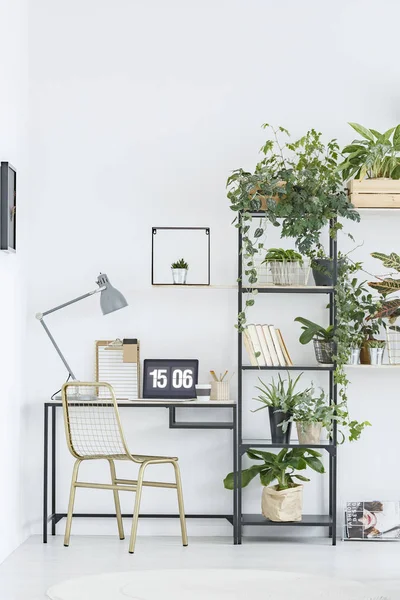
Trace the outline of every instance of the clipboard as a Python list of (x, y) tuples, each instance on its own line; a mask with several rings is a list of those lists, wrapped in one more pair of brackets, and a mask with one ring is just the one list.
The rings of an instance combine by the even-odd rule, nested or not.
[[(113, 387), (116, 397), (120, 400), (125, 399), (133, 401), (139, 399), (140, 395), (140, 346), (137, 339), (122, 339), (117, 338), (116, 340), (100, 340), (96, 341), (96, 359), (95, 378), (97, 382), (104, 382), (108, 383)], [(106, 395), (108, 391), (99, 389), (99, 396)]]

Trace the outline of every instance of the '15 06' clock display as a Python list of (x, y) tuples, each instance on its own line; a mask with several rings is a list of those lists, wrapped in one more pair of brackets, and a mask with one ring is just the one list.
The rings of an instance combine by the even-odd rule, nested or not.
[(198, 360), (186, 359), (145, 359), (144, 364), (143, 387), (143, 398), (163, 399), (194, 398), (196, 395), (195, 386), (198, 381)]

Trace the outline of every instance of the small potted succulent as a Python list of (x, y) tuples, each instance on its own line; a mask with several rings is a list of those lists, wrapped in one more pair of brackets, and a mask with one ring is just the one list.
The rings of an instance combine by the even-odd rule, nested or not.
[(274, 285), (307, 285), (310, 269), (309, 264), (305, 265), (304, 260), (301, 254), (292, 249), (272, 248), (268, 251), (262, 264), (266, 264), (270, 269), (272, 277), (272, 281)]
[(183, 258), (171, 264), (171, 266), (173, 281), (174, 284), (181, 285), (186, 284), (187, 274), (189, 267), (187, 262)]
[(368, 344), (368, 348), (370, 359), (370, 365), (381, 365), (386, 344), (386, 342), (382, 340), (369, 340)]
[[(241, 471), (241, 486), (246, 487), (258, 474), (263, 487), (262, 496), (262, 515), (273, 522), (291, 522), (302, 521), (303, 485), (294, 481), (306, 482), (310, 480), (296, 471), (303, 471), (308, 467), (319, 473), (326, 473), (320, 458), (321, 454), (313, 449), (299, 448), (284, 448), (277, 454), (254, 449), (249, 449), (246, 454), (251, 459), (262, 463), (253, 465), (249, 468)], [(229, 473), (224, 480), (224, 488), (234, 490), (234, 473)], [(276, 480), (276, 485), (269, 485)]]
[(325, 328), (303, 317), (298, 317), (293, 320), (302, 324), (303, 333), (300, 335), (299, 342), (304, 345), (312, 341), (313, 341), (316, 358), (318, 363), (325, 364), (332, 364), (336, 348), (336, 345), (334, 341), (334, 327), (331, 325)]
[[(252, 398), (263, 405), (251, 412), (257, 412), (268, 407), (271, 436), (273, 443), (290, 443), (291, 429), (292, 423), (291, 418), (296, 404), (300, 402), (309, 389), (299, 392), (295, 392), (296, 386), (302, 374), (302, 372), (294, 381), (288, 372), (287, 386), (285, 380), (278, 374), (278, 383), (273, 379), (270, 384), (265, 384), (259, 377), (260, 385), (255, 387), (260, 391), (259, 397)], [(286, 428), (282, 428), (283, 422), (286, 422)]]

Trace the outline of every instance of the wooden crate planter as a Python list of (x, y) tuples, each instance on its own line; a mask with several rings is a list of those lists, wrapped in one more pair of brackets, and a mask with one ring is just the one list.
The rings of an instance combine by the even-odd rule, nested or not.
[(378, 178), (376, 179), (352, 180), (348, 183), (349, 199), (356, 208), (400, 208), (400, 180), (396, 180), (385, 178)]

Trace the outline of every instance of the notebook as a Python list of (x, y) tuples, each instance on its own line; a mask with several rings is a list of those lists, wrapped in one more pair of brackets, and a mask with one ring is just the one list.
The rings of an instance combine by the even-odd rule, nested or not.
[[(115, 395), (118, 399), (136, 400), (139, 399), (140, 381), (140, 364), (139, 343), (137, 339), (100, 340), (96, 342), (96, 381), (109, 383), (113, 388)], [(108, 391), (100, 389), (99, 393), (100, 397), (105, 397)]]

